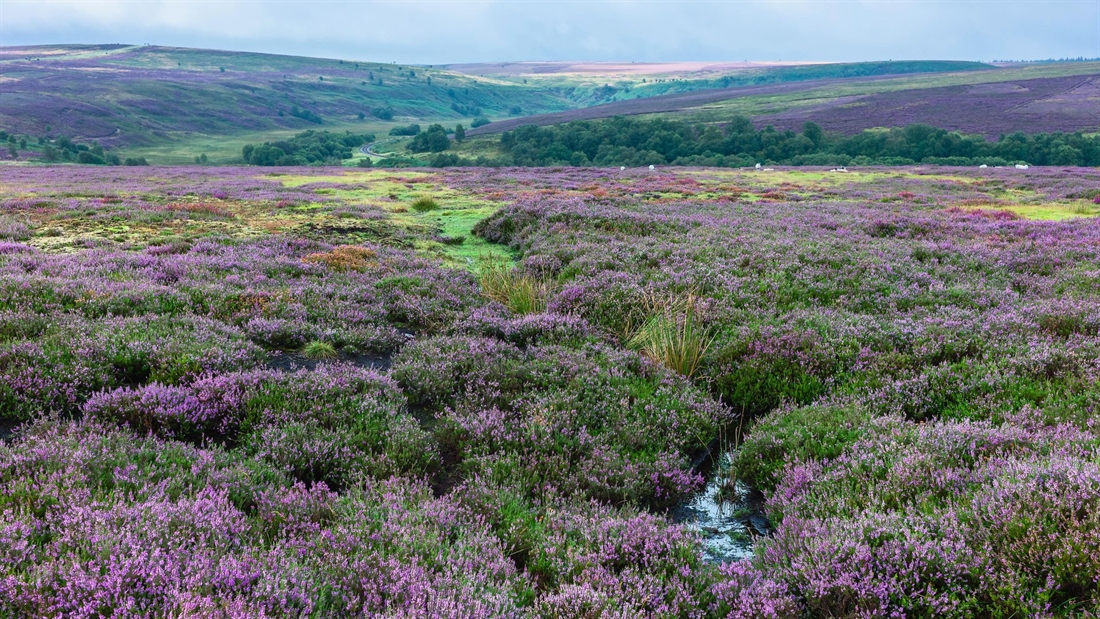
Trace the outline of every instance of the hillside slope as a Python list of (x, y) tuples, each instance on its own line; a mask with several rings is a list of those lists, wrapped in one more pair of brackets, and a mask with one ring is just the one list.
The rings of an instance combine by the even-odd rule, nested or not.
[(738, 115), (751, 118), (759, 128), (771, 124), (780, 129), (799, 129), (807, 119), (819, 123), (827, 132), (852, 134), (868, 128), (899, 126), (919, 123), (991, 137), (1017, 131), (1028, 133), (1094, 131), (1100, 126), (1100, 63), (1091, 62), (1000, 68), (989, 70), (916, 75), (821, 79), (746, 87), (719, 88), (608, 103), (592, 107), (495, 122), (467, 133), (472, 136), (498, 133), (526, 124), (544, 126), (572, 121), (636, 115), (653, 115), (699, 123), (723, 123)]
[(0, 128), (31, 136), (54, 135), (94, 141), (108, 147), (145, 145), (182, 138), (190, 134), (221, 135), (268, 130), (318, 128), (317, 118), (323, 124), (355, 122), (359, 115), (404, 118), (460, 119), (477, 115), (507, 116), (510, 112), (539, 113), (571, 108), (569, 100), (551, 91), (425, 67), (167, 47), (110, 45), (0, 48)]

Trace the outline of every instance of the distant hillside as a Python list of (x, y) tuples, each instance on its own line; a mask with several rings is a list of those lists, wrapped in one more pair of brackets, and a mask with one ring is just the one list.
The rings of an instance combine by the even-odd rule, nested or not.
[(1000, 135), (1018, 132), (1031, 133), (1089, 131), (1100, 131), (1100, 72), (1093, 75), (1058, 77), (899, 91), (860, 96), (842, 97), (827, 103), (759, 116), (753, 119), (758, 126), (772, 125), (779, 129), (800, 130), (806, 121), (816, 122), (828, 132), (851, 135), (870, 127), (888, 127), (921, 124), (994, 138)]
[[(756, 126), (798, 130), (809, 120), (820, 124), (827, 132), (851, 135), (868, 128), (898, 127), (917, 123), (991, 137), (1018, 131), (1031, 134), (1051, 132), (1096, 131), (1100, 126), (1100, 63), (1069, 63), (1045, 65), (1013, 66), (984, 70), (914, 75), (887, 75), (790, 81), (756, 86), (716, 88), (621, 101), (590, 107), (495, 122), (468, 132), (471, 137), (502, 132), (527, 124), (545, 126), (578, 120), (640, 115), (657, 116), (696, 123), (723, 123), (738, 115), (751, 118)], [(812, 75), (798, 67), (784, 67), (781, 71), (800, 70), (787, 75)]]
[(494, 117), (568, 109), (574, 105), (567, 98), (549, 90), (464, 75), (428, 67), (165, 47), (108, 45), (0, 48), (0, 129), (32, 136), (65, 136), (94, 141), (109, 147), (144, 145), (181, 139), (190, 134), (222, 135), (270, 130), (316, 128), (320, 124), (347, 123), (360, 118), (407, 118), (460, 119), (485, 115)]
[[(308, 128), (382, 135), (398, 123), (472, 124), (478, 117), (496, 121), (467, 133), (472, 137), (529, 124), (552, 124), (576, 119), (639, 114), (669, 114), (692, 122), (719, 123), (739, 114), (781, 126), (800, 126), (805, 119), (815, 119), (829, 130), (852, 132), (871, 121), (884, 123), (910, 100), (894, 91), (947, 87), (1008, 80), (999, 76), (1017, 71), (974, 62), (916, 61), (861, 63), (513, 63), (430, 67), (212, 50), (126, 45), (61, 45), (0, 48), (0, 130), (28, 138), (67, 138), (147, 158), (154, 163), (184, 163), (208, 154), (212, 163), (238, 162), (243, 145), (285, 139)], [(1040, 104), (1017, 91), (990, 93), (982, 101), (1014, 97), (1035, 110), (1018, 118), (1059, 117), (1055, 98)], [(1096, 83), (1086, 80), (1072, 97), (1083, 115), (1090, 114)], [(956, 92), (982, 92), (947, 88), (926, 109), (950, 110)], [(1036, 85), (1032, 92), (1065, 92), (1061, 82), (1044, 90)], [(1041, 67), (1020, 76), (1045, 77)], [(1079, 122), (1072, 119), (1057, 126), (1060, 131)]]
[(965, 61), (885, 61), (850, 63), (752, 63), (514, 63), (475, 65), (447, 65), (452, 69), (469, 74), (523, 81), (569, 92), (571, 96), (601, 96), (605, 102), (643, 98), (708, 89), (756, 86), (818, 80), (993, 70), (994, 65)]

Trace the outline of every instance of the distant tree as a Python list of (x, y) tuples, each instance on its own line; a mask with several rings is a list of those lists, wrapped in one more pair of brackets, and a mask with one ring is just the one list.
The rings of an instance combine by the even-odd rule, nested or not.
[(429, 87), (430, 86), (432, 82), (432, 78), (430, 76), (426, 78), (426, 83)]
[(124, 165), (129, 166), (148, 166), (149, 164), (144, 157), (140, 157), (136, 158), (126, 158), (124, 161)]
[(317, 124), (323, 124), (322, 118), (316, 114), (309, 110), (303, 109), (299, 109), (295, 104), (290, 111), (291, 116)]
[(106, 163), (105, 159), (103, 157), (89, 151), (82, 151), (77, 154), (77, 162), (83, 164), (102, 165)]
[(415, 137), (408, 146), (409, 150), (416, 153), (429, 152), (441, 152), (448, 149), (450, 145), (450, 140), (447, 135), (446, 130), (442, 125), (437, 124), (433, 124), (426, 130)]
[(27, 139), (26, 138), (22, 138), (19, 142), (19, 148), (22, 150), (26, 150), (28, 145)]
[(219, 72), (223, 73), (225, 72), (225, 68), (223, 67), (219, 67)]
[(362, 111), (357, 114), (358, 120), (362, 121), (365, 119), (365, 115)]
[(523, 111), (521, 107), (517, 105), (516, 106), (512, 106), (509, 110), (509, 114), (512, 115), (519, 115), (523, 113)]
[(374, 116), (382, 120), (392, 120), (394, 116), (394, 112), (392, 108), (388, 106), (380, 108), (372, 108), (371, 112), (373, 116)]
[(403, 127), (394, 127), (389, 130), (389, 135), (394, 136), (415, 136), (419, 134), (421, 130), (420, 124), (411, 124)]
[(326, 165), (338, 165), (342, 160), (353, 158), (353, 149), (374, 140), (374, 134), (354, 134), (350, 132), (340, 134), (323, 131), (307, 130), (289, 139), (256, 145), (247, 143), (242, 149), (242, 159), (250, 165), (269, 166)]
[(471, 128), (477, 128), (485, 125), (490, 124), (490, 120), (483, 117), (479, 117), (474, 119), (471, 123)]
[(817, 124), (811, 121), (804, 122), (802, 134), (812, 142), (815, 147), (820, 147), (824, 139), (824, 133), (821, 127)]
[(56, 162), (59, 157), (58, 151), (53, 145), (46, 144), (42, 150), (42, 159), (47, 162)]
[(9, 148), (8, 148), (10, 156), (14, 159), (18, 159), (18, 151), (15, 142), (9, 142)]
[(457, 124), (454, 131), (454, 137), (456, 142), (462, 142), (465, 138), (465, 130), (462, 124)]
[(204, 153), (194, 157), (195, 163), (200, 164), (205, 164), (209, 161), (208, 156)]

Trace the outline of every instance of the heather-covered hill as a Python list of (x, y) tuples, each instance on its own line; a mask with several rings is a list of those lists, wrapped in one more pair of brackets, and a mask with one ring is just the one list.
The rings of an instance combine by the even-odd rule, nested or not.
[(469, 124), (477, 117), (498, 120), (565, 111), (626, 99), (628, 104), (657, 97), (645, 111), (667, 111), (659, 102), (661, 95), (699, 91), (728, 93), (728, 89), (828, 78), (846, 80), (898, 73), (986, 72), (991, 66), (966, 62), (889, 62), (881, 63), (675, 67), (662, 64), (648, 65), (637, 73), (623, 76), (615, 67), (592, 66), (584, 75), (570, 73), (547, 76), (490, 74), (463, 66), (451, 68), (155, 46), (109, 45), (60, 45), (0, 48), (0, 130), (34, 138), (63, 136), (113, 149), (191, 143), (196, 153), (223, 150), (211, 138), (226, 144), (225, 138), (245, 136), (256, 143), (285, 136), (275, 134), (323, 126), (360, 132), (379, 129), (377, 123), (427, 120)]
[(549, 90), (492, 81), (427, 67), (169, 47), (112, 45), (0, 48), (0, 129), (31, 136), (66, 136), (111, 147), (148, 144), (181, 139), (191, 134), (221, 135), (284, 129), (301, 129), (373, 119), (389, 120), (395, 117), (460, 119), (480, 115), (506, 116), (510, 111), (536, 113), (567, 109), (573, 104)]
[[(750, 117), (756, 126), (800, 130), (807, 120), (816, 122), (827, 132), (851, 135), (866, 129), (921, 124), (990, 137), (1019, 131), (1029, 134), (1058, 132), (1095, 131), (1100, 125), (1100, 63), (1085, 62), (1024, 66), (1010, 66), (980, 71), (959, 71), (905, 75), (870, 74), (758, 83), (742, 87), (704, 89), (614, 102), (591, 107), (495, 122), (469, 132), (471, 136), (502, 132), (526, 124), (545, 126), (580, 120), (590, 120), (620, 116), (650, 115), (695, 123), (721, 124), (737, 116)], [(791, 75), (811, 75), (805, 72)]]
[(759, 127), (770, 124), (779, 129), (800, 130), (806, 121), (816, 122), (829, 132), (854, 134), (870, 127), (891, 127), (921, 124), (994, 138), (999, 135), (1021, 131), (1026, 133), (1092, 131), (1100, 130), (1100, 72), (1093, 74), (911, 90), (838, 98), (829, 103), (758, 116), (754, 120)]

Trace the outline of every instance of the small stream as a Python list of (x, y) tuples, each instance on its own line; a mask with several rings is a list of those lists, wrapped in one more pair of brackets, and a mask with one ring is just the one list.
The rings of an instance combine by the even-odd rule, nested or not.
[(14, 436), (15, 430), (24, 422), (5, 419), (0, 419), (0, 442), (11, 440)]
[(708, 480), (707, 486), (691, 500), (672, 509), (671, 514), (673, 521), (699, 532), (702, 536), (706, 560), (713, 562), (727, 562), (753, 557), (754, 538), (769, 534), (768, 521), (763, 512), (764, 497), (760, 492), (739, 481), (730, 484), (732, 454), (723, 450), (715, 457), (710, 458), (709, 466), (704, 466), (702, 471)]

